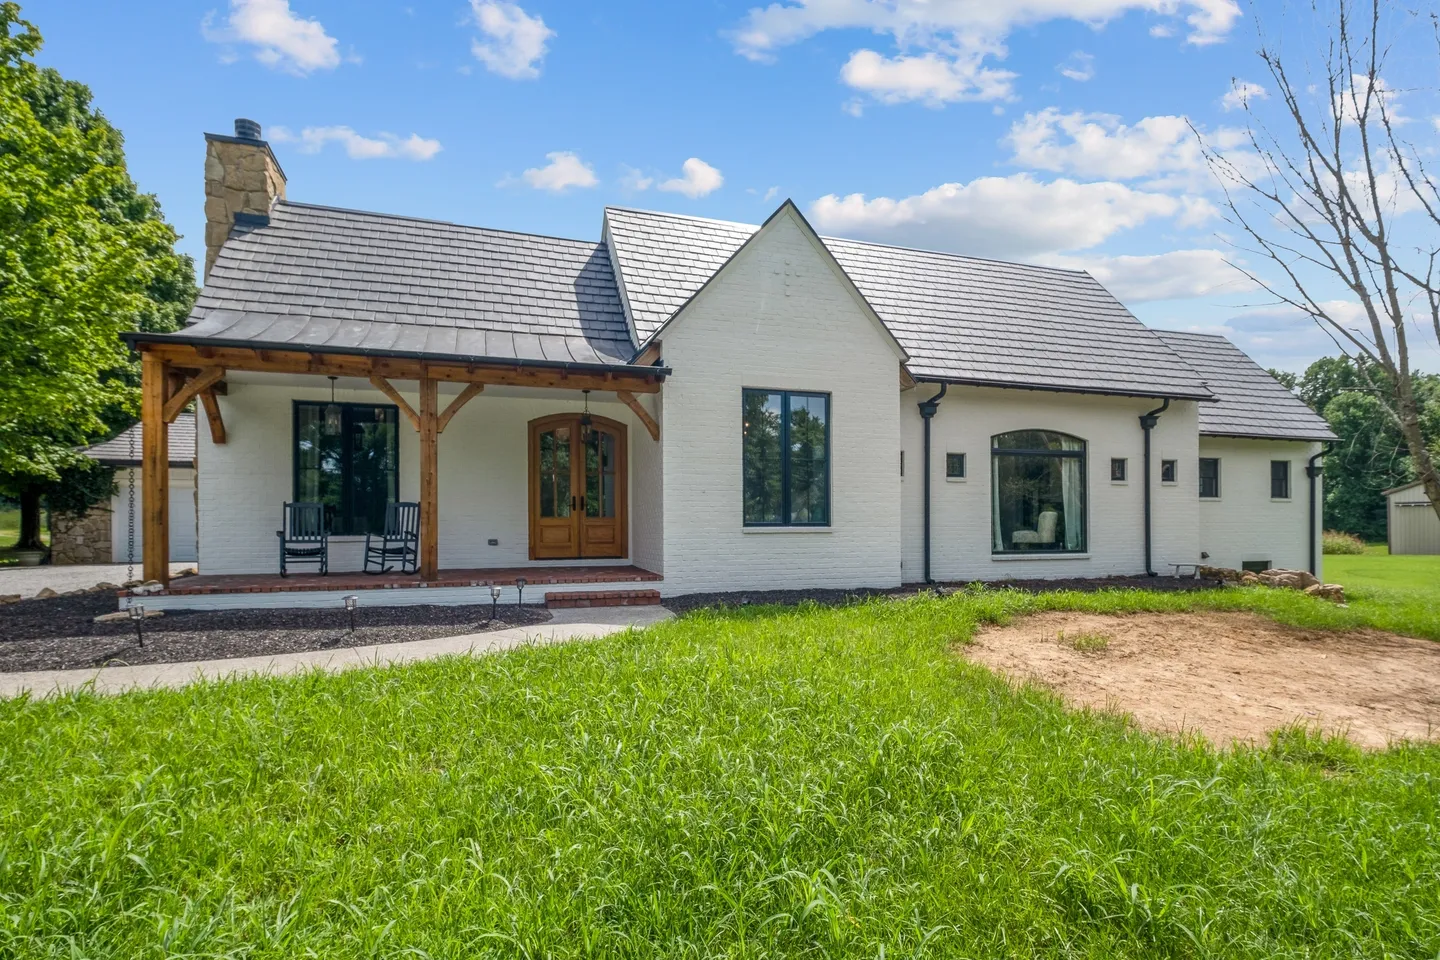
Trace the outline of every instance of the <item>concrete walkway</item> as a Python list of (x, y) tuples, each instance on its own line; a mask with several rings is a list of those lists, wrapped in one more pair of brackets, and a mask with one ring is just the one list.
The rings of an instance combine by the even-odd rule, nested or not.
[(27, 691), (40, 698), (89, 686), (95, 693), (112, 694), (140, 689), (178, 688), (199, 680), (263, 674), (277, 676), (318, 669), (335, 672), (356, 668), (401, 664), (455, 654), (480, 655), (508, 650), (529, 644), (549, 644), (616, 633), (632, 626), (643, 627), (669, 619), (674, 615), (660, 605), (557, 610), (549, 623), (490, 632), (407, 642), (243, 658), (74, 670), (0, 673), (0, 698), (13, 697)]
[[(103, 582), (119, 584), (124, 583), (129, 568), (127, 564), (104, 565), (72, 565), (24, 567), (10, 566), (0, 567), (0, 595), (18, 594), (25, 598), (32, 597), (42, 589), (48, 587), (59, 593), (80, 589), (89, 589)], [(196, 568), (194, 561), (170, 564), (172, 576), (183, 570)], [(141, 578), (141, 566), (138, 562), (134, 568), (136, 578)]]

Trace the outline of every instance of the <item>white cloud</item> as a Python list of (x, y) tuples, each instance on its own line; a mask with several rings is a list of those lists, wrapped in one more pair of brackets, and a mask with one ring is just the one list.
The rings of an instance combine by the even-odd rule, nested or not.
[(1012, 82), (1016, 73), (983, 67), (983, 53), (972, 52), (956, 57), (948, 57), (932, 52), (917, 56), (898, 56), (890, 59), (868, 48), (853, 53), (841, 70), (841, 80), (851, 88), (869, 94), (881, 102), (892, 104), (918, 100), (932, 107), (958, 101), (984, 101), (1011, 98)]
[(1124, 180), (1200, 170), (1205, 166), (1203, 153), (1184, 116), (1149, 116), (1127, 127), (1116, 115), (1078, 112), (1064, 113), (1053, 107), (1025, 115), (1013, 123), (1005, 141), (1013, 150), (1012, 162), (1030, 168), (1089, 177), (1102, 177)]
[(550, 162), (545, 166), (525, 170), (522, 176), (523, 182), (534, 188), (560, 193), (572, 188), (588, 188), (596, 186), (598, 181), (592, 168), (574, 152), (558, 151), (549, 153), (545, 156)]
[(1232, 84), (1231, 90), (1222, 97), (1220, 102), (1223, 109), (1227, 112), (1244, 108), (1250, 100), (1268, 100), (1268, 92), (1262, 85), (1246, 81), (1234, 80)]
[(298, 75), (304, 75), (318, 69), (332, 69), (341, 63), (337, 40), (329, 35), (319, 20), (303, 18), (292, 11), (288, 0), (231, 0), (229, 14), (223, 26), (215, 26), (215, 12), (207, 15), (202, 23), (202, 33), (208, 41), (226, 44), (245, 44), (254, 47), (254, 57), (265, 65)]
[(723, 186), (724, 178), (719, 170), (698, 158), (692, 157), (685, 161), (682, 166), (683, 176), (661, 182), (657, 188), (662, 191), (677, 192), (693, 199), (706, 196)]
[(547, 41), (556, 35), (539, 16), (530, 16), (520, 6), (507, 0), (470, 0), (475, 20), (486, 39), (472, 40), (472, 54), (493, 72), (512, 79), (534, 79), (540, 76), (540, 63), (547, 51)]
[(1254, 289), (1254, 284), (1248, 277), (1229, 263), (1224, 252), (1213, 249), (1185, 249), (1153, 255), (1084, 257), (1053, 256), (1039, 258), (1041, 262), (1051, 265), (1086, 270), (1123, 302), (1129, 304), (1152, 301), (1199, 298)]
[(1041, 183), (1024, 172), (1005, 177), (983, 177), (967, 183), (946, 183), (920, 194), (900, 199), (827, 195), (813, 202), (810, 212), (817, 226), (827, 233), (996, 257), (1023, 258), (1094, 247), (1118, 232), (1135, 227), (1153, 219), (1191, 215), (1184, 201), (1165, 194), (1138, 190), (1117, 182), (1080, 183), (1067, 179)]
[(1174, 35), (1174, 28), (1166, 24), (1156, 24), (1149, 29), (1149, 36), (1156, 38), (1167, 38)]
[(1095, 25), (1136, 10), (1172, 14), (1187, 10), (1188, 42), (1203, 45), (1223, 40), (1242, 12), (1234, 0), (1056, 0), (795, 0), (752, 8), (731, 36), (738, 53), (755, 60), (770, 60), (778, 50), (826, 30), (861, 29), (894, 36), (897, 45), (953, 53), (957, 50), (995, 49), (1013, 29), (1057, 19), (1069, 19)]
[(1076, 51), (1055, 68), (1064, 76), (1076, 82), (1087, 82), (1095, 76), (1094, 55), (1081, 51)]
[(284, 126), (270, 127), (268, 138), (277, 143), (298, 143), (301, 153), (319, 153), (327, 143), (341, 143), (350, 159), (401, 159), (424, 161), (432, 159), (443, 148), (438, 140), (423, 138), (414, 133), (403, 139), (393, 134), (381, 133), (375, 138), (362, 136), (348, 126), (340, 125), (304, 128), (297, 135)]
[(622, 165), (623, 172), (620, 182), (622, 189), (628, 192), (642, 192), (650, 188), (654, 183), (654, 177), (643, 174), (639, 169)]

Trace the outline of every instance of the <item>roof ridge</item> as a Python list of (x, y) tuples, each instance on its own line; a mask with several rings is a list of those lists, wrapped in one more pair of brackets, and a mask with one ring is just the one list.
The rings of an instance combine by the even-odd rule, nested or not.
[[(889, 244), (867, 240), (819, 234), (823, 242), (834, 240), (868, 247), (926, 254), (961, 260), (998, 264), (1026, 269), (1044, 270), (1069, 275), (1093, 276), (1086, 270), (1061, 267), (959, 253), (923, 247)], [(760, 229), (760, 225), (730, 220), (615, 205), (606, 205), (605, 211), (613, 210), (659, 218), (680, 219), (749, 229), (752, 233)]]
[(277, 204), (283, 206), (319, 210), (370, 217), (454, 227), (463, 230), (476, 231), (542, 239), (593, 246), (604, 246), (604, 240), (589, 240), (523, 231), (461, 223), (454, 221), (404, 215), (288, 200), (278, 200)]

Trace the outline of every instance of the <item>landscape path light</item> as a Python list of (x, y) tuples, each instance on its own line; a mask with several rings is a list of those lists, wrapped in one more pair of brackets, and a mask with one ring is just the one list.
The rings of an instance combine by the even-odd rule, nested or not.
[(490, 593), (492, 600), (492, 606), (491, 621), (496, 620), (498, 605), (498, 601), (501, 595), (502, 589), (497, 583), (490, 586)]
[(144, 644), (143, 635), (143, 623), (145, 616), (145, 608), (143, 604), (132, 602), (128, 608), (128, 615), (136, 630), (137, 642), (139, 646), (143, 648)]
[(356, 627), (356, 610), (358, 606), (358, 596), (352, 595), (347, 595), (344, 599), (344, 605), (349, 617), (349, 633), (354, 634)]

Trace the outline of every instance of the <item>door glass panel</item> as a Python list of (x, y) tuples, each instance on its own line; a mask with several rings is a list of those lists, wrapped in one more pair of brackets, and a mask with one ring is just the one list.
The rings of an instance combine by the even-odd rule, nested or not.
[(570, 430), (567, 426), (541, 433), (539, 437), (539, 450), (540, 516), (544, 518), (564, 518), (570, 516), (571, 483)]
[(592, 432), (590, 442), (586, 442), (586, 516), (593, 518), (615, 518), (616, 454), (616, 437), (611, 433), (598, 429)]

